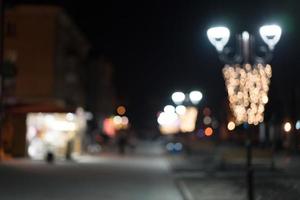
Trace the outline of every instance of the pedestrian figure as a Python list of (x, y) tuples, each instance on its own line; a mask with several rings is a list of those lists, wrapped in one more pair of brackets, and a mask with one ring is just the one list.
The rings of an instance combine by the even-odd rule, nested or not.
[(118, 145), (119, 153), (123, 155), (124, 153), (125, 155), (125, 150), (127, 143), (127, 135), (125, 131), (121, 130), (119, 133), (117, 144), (118, 142)]
[(48, 151), (46, 155), (46, 162), (50, 164), (52, 164), (54, 161), (54, 154), (50, 151)]
[(72, 152), (72, 146), (73, 148), (72, 142), (70, 139), (67, 143), (66, 150), (66, 155), (65, 156), (66, 160), (71, 161), (72, 159), (72, 154), (71, 156)]

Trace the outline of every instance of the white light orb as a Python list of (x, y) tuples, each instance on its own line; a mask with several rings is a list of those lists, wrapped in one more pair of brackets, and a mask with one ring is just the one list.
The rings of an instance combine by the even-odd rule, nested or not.
[(300, 128), (300, 121), (299, 119), (296, 123), (295, 127), (298, 131)]
[(176, 113), (180, 115), (184, 115), (186, 111), (186, 107), (182, 105), (178, 105), (180, 106), (177, 106), (175, 110), (176, 110)]
[(242, 37), (243, 41), (248, 41), (250, 37), (249, 33), (246, 31), (245, 30), (242, 34)]
[(291, 131), (292, 127), (291, 123), (290, 122), (286, 122), (285, 124), (284, 122), (284, 131), (288, 133), (289, 132)]
[(228, 130), (230, 131), (234, 130), (236, 125), (235, 124), (233, 121), (230, 121), (227, 126)]
[(75, 118), (74, 114), (72, 113), (67, 113), (66, 115), (66, 119), (69, 121), (73, 121)]
[(169, 113), (174, 113), (175, 111), (175, 107), (171, 105), (168, 105), (164, 107), (164, 112)]
[(182, 92), (174, 92), (171, 97), (174, 103), (178, 105), (183, 103), (185, 99), (185, 94)]
[(194, 104), (198, 104), (201, 100), (203, 97), (202, 93), (199, 91), (192, 91), (191, 93), (190, 91), (189, 97), (190, 101)]
[(157, 122), (160, 124), (158, 125), (165, 126), (177, 126), (178, 122), (178, 116), (175, 112), (173, 113), (162, 112), (162, 114), (161, 112), (157, 120)]
[(207, 116), (206, 115), (203, 119), (203, 123), (206, 125), (207, 125), (211, 124), (212, 120), (211, 117)]
[(124, 116), (122, 116), (122, 124), (126, 126), (127, 124), (128, 126), (129, 121), (128, 117)]
[(275, 46), (279, 41), (282, 33), (280, 26), (276, 25), (264, 25), (266, 26), (262, 26), (259, 30), (259, 32), (263, 40), (268, 46), (270, 50), (273, 50)]
[(120, 116), (114, 116), (113, 119), (114, 124), (116, 124), (117, 125), (122, 123), (122, 117)]
[(207, 35), (210, 42), (214, 45), (218, 52), (221, 52), (225, 46), (228, 42), (229, 41), (230, 33), (229, 29), (225, 27), (214, 27), (207, 30)]

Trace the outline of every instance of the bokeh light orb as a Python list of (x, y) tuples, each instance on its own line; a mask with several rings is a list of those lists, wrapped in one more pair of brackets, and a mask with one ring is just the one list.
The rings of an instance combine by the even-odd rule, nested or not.
[(185, 99), (185, 94), (182, 92), (181, 92), (177, 91), (179, 92), (174, 92), (171, 97), (174, 103), (178, 105), (183, 103)]
[(207, 127), (204, 132), (205, 135), (208, 136), (208, 137), (213, 135), (213, 129), (209, 127)]
[(122, 117), (120, 116), (114, 116), (113, 118), (113, 122), (116, 124), (121, 124), (122, 122)]
[(186, 111), (186, 107), (182, 105), (180, 105), (175, 108), (176, 113), (180, 115), (184, 115)]
[(283, 126), (285, 132), (287, 132), (287, 133), (291, 131), (292, 127), (291, 123), (289, 122), (285, 122), (284, 124), (284, 128)]
[(201, 100), (203, 96), (201, 92), (199, 91), (193, 91), (189, 93), (189, 97), (190, 101), (194, 104), (198, 104)]
[(126, 112), (126, 108), (123, 106), (118, 106), (117, 111), (118, 114), (120, 115), (124, 115)]
[(212, 118), (208, 116), (205, 116), (203, 119), (203, 123), (206, 125), (208, 125), (212, 123)]
[(175, 107), (171, 105), (168, 105), (164, 107), (164, 112), (169, 113), (174, 113), (175, 111)]
[(295, 126), (296, 130), (299, 130), (300, 128), (300, 120), (297, 121)]
[(233, 121), (230, 121), (227, 125), (227, 129), (230, 131), (234, 130), (236, 125), (235, 124)]

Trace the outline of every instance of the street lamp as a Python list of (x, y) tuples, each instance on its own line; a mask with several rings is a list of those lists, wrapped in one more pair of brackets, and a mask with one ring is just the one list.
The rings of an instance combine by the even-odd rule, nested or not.
[(174, 92), (171, 96), (172, 100), (176, 106), (176, 107), (169, 105), (164, 108), (164, 112), (168, 111), (177, 114), (179, 119), (179, 123), (176, 125), (179, 125), (179, 130), (182, 132), (192, 132), (196, 129), (195, 128), (198, 112), (197, 106), (200, 102), (202, 100), (203, 96), (201, 92), (197, 90), (193, 90), (192, 92), (186, 93), (179, 91)]
[(200, 91), (196, 90), (194, 90), (187, 94), (186, 94), (182, 92), (178, 91), (173, 93), (171, 96), (173, 102), (177, 105), (181, 105), (185, 102), (186, 103), (192, 103), (194, 105), (198, 105), (201, 100), (202, 100), (203, 96), (203, 95)]
[[(259, 32), (262, 39), (267, 46), (262, 46), (259, 48), (263, 56), (259, 56), (254, 52), (255, 43), (254, 36), (245, 31), (237, 35), (237, 39), (238, 47), (235, 52), (230, 48), (226, 46), (230, 37), (230, 32), (228, 28), (224, 27), (215, 27), (207, 30), (207, 35), (209, 40), (216, 49), (219, 55), (220, 60), (224, 62), (225, 66), (223, 69), (223, 73), (226, 85), (230, 106), (231, 109), (235, 118), (235, 122), (231, 122), (238, 125), (244, 123), (257, 125), (265, 120), (263, 114), (265, 109), (265, 105), (268, 101), (268, 93), (270, 81), (272, 74), (271, 66), (268, 64), (272, 57), (272, 52), (279, 41), (282, 33), (281, 28), (277, 25), (265, 25), (260, 28)], [(249, 133), (246, 144), (247, 148), (247, 170), (248, 200), (254, 200), (253, 187), (253, 176), (252, 161), (251, 138)], [(233, 124), (228, 128), (233, 129)]]

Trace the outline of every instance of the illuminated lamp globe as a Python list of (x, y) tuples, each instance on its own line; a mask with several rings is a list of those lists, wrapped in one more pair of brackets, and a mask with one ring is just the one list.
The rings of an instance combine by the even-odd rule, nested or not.
[(182, 92), (174, 92), (171, 97), (174, 103), (178, 105), (182, 104), (184, 102), (185, 98), (185, 94)]
[(207, 30), (207, 34), (208, 38), (211, 43), (217, 50), (219, 52), (223, 51), (223, 50), (225, 46), (228, 42), (229, 41), (230, 33), (229, 29), (225, 27), (214, 27)]
[(282, 33), (281, 27), (277, 25), (264, 25), (266, 26), (262, 26), (259, 30), (260, 35), (262, 39), (268, 46), (270, 50), (273, 50), (275, 46), (279, 41)]
[(198, 104), (201, 100), (203, 96), (201, 92), (199, 91), (192, 91), (191, 93), (190, 91), (189, 97), (190, 101), (194, 104)]

